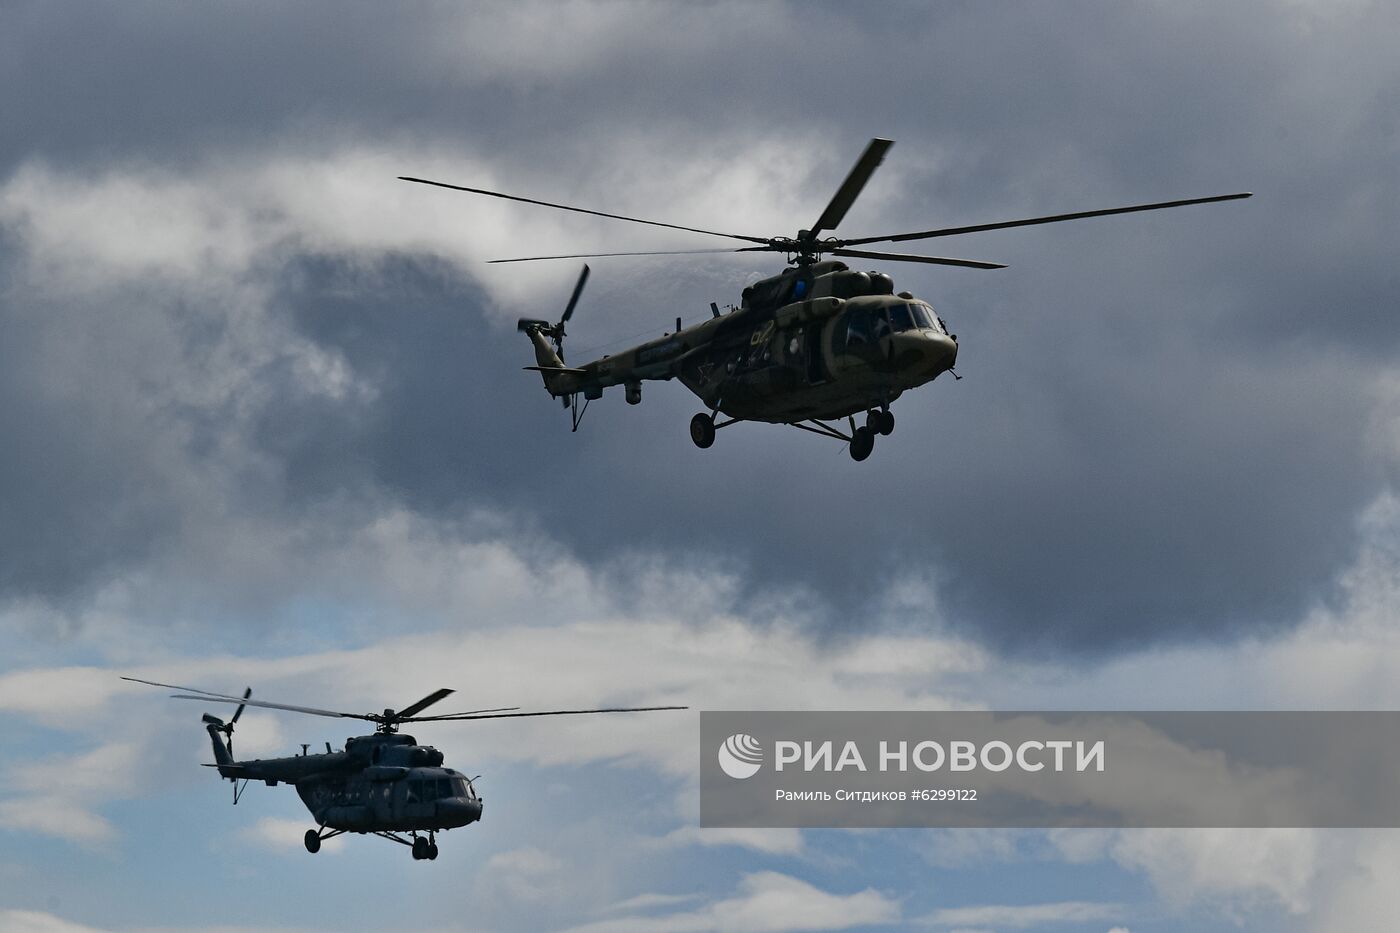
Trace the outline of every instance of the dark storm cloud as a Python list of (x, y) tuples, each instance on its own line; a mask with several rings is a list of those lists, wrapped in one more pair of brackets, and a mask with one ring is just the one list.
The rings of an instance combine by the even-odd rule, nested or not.
[[(891, 4), (845, 12), (833, 5), (671, 7), (675, 29), (656, 29), (657, 6), (590, 10), (607, 28), (579, 33), (576, 50), (547, 34), (495, 74), (441, 55), (447, 8), (389, 17), (364, 7), (268, 13), (19, 6), (4, 59), (8, 128), (0, 133), (4, 164), (99, 165), (113, 153), (169, 166), (208, 164), (219, 151), (334, 151), (338, 140), (393, 138), (472, 153), (546, 199), (583, 191), (586, 205), (617, 210), (629, 194), (618, 179), (665, 179), (670, 163), (696, 151), (745, 163), (760, 141), (828, 139), (819, 155), (796, 154), (813, 202), (789, 205), (795, 227), (809, 222), (869, 135), (900, 140), (842, 233), (874, 233), (1253, 188), (1253, 201), (933, 242), (937, 252), (1012, 262), (1005, 273), (895, 269), (902, 285), (934, 300), (962, 338), (964, 383), (933, 385), (898, 402), (899, 429), (860, 467), (823, 442), (774, 427), (736, 426), (704, 453), (689, 446), (684, 423), (696, 406), (679, 385), (648, 385), (637, 410), (606, 397), (575, 436), (530, 373), (525, 341), (482, 314), (489, 275), (420, 256), (353, 257), (284, 248), (255, 273), (272, 295), (265, 325), (341, 355), (370, 394), (304, 392), (290, 356), (266, 364), (237, 418), (216, 404), (169, 405), (157, 380), (122, 384), (106, 414), (84, 395), (54, 399), (32, 391), (32, 346), (55, 339), (23, 289), (5, 293), (5, 432), (21, 454), (5, 459), (3, 487), (7, 592), (57, 596), (178, 542), (206, 465), (233, 449), (263, 466), (219, 470), (215, 495), (295, 520), (346, 495), (451, 516), (482, 505), (516, 512), (591, 560), (691, 554), (742, 568), (752, 588), (810, 586), (831, 602), (830, 624), (858, 626), (885, 587), (907, 575), (931, 577), (948, 621), (1002, 643), (1125, 646), (1295, 621), (1349, 559), (1355, 516), (1383, 489), (1390, 466), (1370, 454), (1374, 383), (1394, 358), (1397, 279), (1386, 254), (1397, 233), (1395, 63), (1385, 47), (1389, 10), (1064, 4), (1001, 8)], [(570, 337), (577, 348), (736, 299), (747, 265), (599, 262)], [(217, 309), (206, 309), (169, 349), (195, 359), (223, 340)], [(482, 10), (471, 31), (519, 40), (503, 7)], [(151, 446), (150, 403), (175, 419)], [(589, 21), (576, 7), (554, 7), (562, 30)], [(547, 315), (565, 296), (548, 294), (520, 313)], [(97, 303), (57, 316), (67, 324), (98, 313)], [(120, 290), (104, 297), (116, 308), (142, 299)], [(643, 213), (687, 223), (663, 202)]]

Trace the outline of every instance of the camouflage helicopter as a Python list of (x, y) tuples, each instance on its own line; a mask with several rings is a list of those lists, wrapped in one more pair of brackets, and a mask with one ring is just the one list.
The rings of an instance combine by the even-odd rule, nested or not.
[[(341, 712), (251, 699), (251, 688), (236, 696), (122, 676), (122, 680), (182, 691), (173, 697), (238, 705), (228, 722), (205, 712), (202, 718), (212, 742), (218, 775), (233, 782), (235, 806), (250, 781), (262, 781), (269, 786), (285, 783), (293, 785), (318, 826), (305, 832), (304, 843), (309, 853), (319, 852), (322, 841), (348, 832), (373, 834), (410, 847), (414, 860), (432, 860), (439, 856), (435, 833), (468, 825), (482, 818), (483, 801), (474, 788), (474, 780), (444, 765), (444, 755), (434, 747), (419, 745), (414, 737), (397, 732), (400, 725), (407, 722), (455, 721), (687, 709), (682, 706), (634, 707), (520, 712), (518, 706), (436, 715), (418, 715), (455, 691), (441, 688), (402, 709), (365, 714)], [(342, 751), (333, 751), (328, 741), (325, 753), (309, 753), (305, 744), (300, 755), (268, 759), (235, 760), (232, 747), (233, 728), (247, 705), (329, 717), (365, 720), (376, 724), (375, 734), (348, 738)]]
[(901, 242), (1246, 198), (1248, 192), (894, 234), (851, 238), (821, 237), (839, 225), (893, 142), (876, 137), (870, 143), (811, 228), (799, 230), (795, 237), (759, 237), (647, 220), (408, 176), (402, 180), (585, 214), (754, 243), (738, 248), (573, 254), (490, 260), (497, 263), (620, 256), (761, 252), (784, 253), (791, 268), (744, 288), (740, 305), (722, 313), (712, 301), (710, 319), (684, 329), (677, 317), (675, 332), (576, 367), (563, 362), (564, 334), (590, 272), (585, 265), (560, 320), (521, 319), (517, 326), (533, 343), (538, 370), (551, 397), (562, 399), (576, 431), (586, 406), (609, 386), (623, 385), (628, 404), (640, 403), (642, 381), (679, 379), (708, 409), (691, 418), (691, 438), (700, 449), (712, 446), (717, 429), (745, 421), (785, 424), (846, 443), (853, 460), (869, 457), (877, 435), (890, 435), (895, 425), (890, 406), (901, 394), (954, 370), (958, 349), (957, 338), (928, 303), (903, 290), (896, 294), (893, 279), (885, 273), (856, 271), (830, 256), (987, 269), (1005, 268), (1001, 263), (851, 248), (874, 243)]

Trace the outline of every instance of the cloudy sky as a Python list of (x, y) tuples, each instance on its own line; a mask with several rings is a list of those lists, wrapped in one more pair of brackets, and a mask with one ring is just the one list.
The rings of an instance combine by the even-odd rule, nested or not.
[[(696, 708), (1395, 708), (1400, 701), (1400, 272), (1400, 75), (1393, 4), (1286, 0), (1274, 3), (820, 3), (0, 4), (0, 928), (28, 930), (649, 929), (1211, 930), (1376, 930), (1396, 914), (1400, 840), (1393, 832), (745, 832), (697, 830), (695, 715), (421, 729), (482, 787), (486, 819), (448, 837), (431, 865), (363, 837), (304, 853), (305, 812), (288, 789), (253, 788), (236, 809), (209, 771), (199, 709), (117, 681), (121, 673), (354, 711), (403, 704), (443, 685), (468, 706), (680, 702)], [(898, 284), (931, 301), (960, 337), (960, 383), (940, 381), (897, 402), (898, 429), (861, 465), (823, 439), (773, 426), (739, 425), (699, 452), (686, 431), (698, 403), (678, 384), (649, 384), (635, 409), (610, 392), (576, 433), (541, 389), (513, 320), (559, 313), (578, 264), (485, 265), (512, 254), (722, 246), (711, 239), (407, 185), (403, 173), (694, 226), (770, 236), (809, 227), (867, 141), (878, 134), (897, 142), (838, 233), (853, 237), (1251, 189), (1253, 200), (940, 240), (936, 252), (1009, 263), (1009, 269), (893, 268)], [(699, 319), (778, 265), (762, 256), (599, 260), (570, 330), (571, 360)], [(251, 711), (239, 722), (239, 754), (277, 754), (346, 737), (344, 728)]]

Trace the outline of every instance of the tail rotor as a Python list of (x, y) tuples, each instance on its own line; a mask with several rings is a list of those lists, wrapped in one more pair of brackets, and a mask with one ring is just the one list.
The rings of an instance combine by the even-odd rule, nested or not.
[(585, 264), (583, 268), (560, 320), (552, 324), (547, 321), (536, 319), (519, 319), (517, 326), (518, 330), (528, 333), (534, 331), (550, 338), (556, 355), (562, 360), (562, 343), (566, 335), (565, 326), (573, 314), (590, 273), (589, 267)]
[[(219, 731), (224, 733), (229, 755), (232, 756), (232, 735), (234, 731), (234, 726), (246, 707), (246, 703), (240, 703), (232, 717), (226, 722), (217, 717), (207, 713), (203, 714), (202, 721), (207, 725), (213, 726)], [(251, 697), (251, 687), (247, 687), (243, 696), (244, 702)]]

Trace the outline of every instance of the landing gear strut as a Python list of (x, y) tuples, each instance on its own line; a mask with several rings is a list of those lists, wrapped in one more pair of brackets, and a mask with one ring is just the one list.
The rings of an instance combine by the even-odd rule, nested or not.
[(412, 843), (412, 855), (415, 860), (435, 860), (438, 855), (438, 848), (431, 834), (428, 838), (415, 836)]
[(791, 426), (815, 434), (845, 443), (853, 460), (859, 462), (868, 458), (872, 452), (877, 434), (888, 434), (893, 428), (893, 415), (887, 410), (872, 410), (868, 411), (866, 425), (857, 428), (854, 415), (847, 416), (849, 427), (849, 434), (830, 424), (816, 419), (807, 419), (807, 423), (799, 422), (787, 422)]

